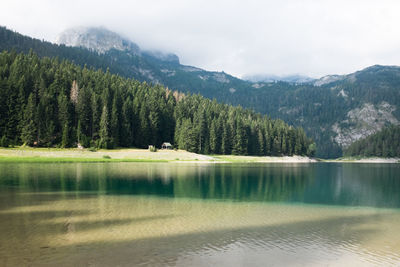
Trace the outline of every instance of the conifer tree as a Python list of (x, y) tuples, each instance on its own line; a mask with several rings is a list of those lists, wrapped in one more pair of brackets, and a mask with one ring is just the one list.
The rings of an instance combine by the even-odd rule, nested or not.
[(69, 127), (67, 122), (66, 122), (63, 127), (62, 134), (62, 136), (61, 147), (65, 148), (70, 146), (69, 128)]
[(100, 123), (100, 140), (99, 147), (104, 148), (111, 148), (112, 146), (112, 141), (110, 137), (110, 130), (108, 110), (106, 105), (103, 106), (103, 108)]
[(230, 124), (224, 122), (223, 125), (223, 129), (222, 138), (221, 142), (222, 154), (228, 155), (231, 154), (232, 150), (232, 141), (231, 143), (232, 137), (232, 132)]
[(78, 98), (76, 106), (77, 107), (78, 119), (80, 130), (78, 138), (80, 143), (85, 147), (88, 147), (90, 144), (90, 138), (92, 137), (91, 128), (92, 124), (91, 95), (91, 90), (86, 87), (82, 87), (79, 91)]
[[(149, 137), (151, 133), (151, 131), (148, 118), (148, 114), (146, 105), (142, 105), (141, 109), (140, 110), (139, 117), (140, 125), (138, 138), (138, 146), (144, 148), (148, 145), (150, 145)], [(151, 144), (152, 145), (157, 145), (155, 144)]]
[(265, 146), (264, 135), (261, 129), (258, 129), (257, 135), (258, 139), (258, 147), (259, 145), (258, 155), (263, 156), (261, 155), (265, 155)]
[(94, 141), (98, 139), (99, 139), (99, 130), (100, 120), (102, 112), (101, 104), (101, 100), (99, 96), (95, 94), (92, 94), (91, 101), (92, 121), (92, 140)]
[(247, 135), (246, 130), (244, 124), (240, 118), (238, 119), (237, 119), (235, 135), (233, 141), (234, 142), (233, 144), (232, 153), (236, 155), (247, 155)]
[(71, 127), (72, 123), (71, 118), (72, 109), (70, 101), (68, 101), (67, 96), (63, 93), (61, 93), (58, 98), (58, 116), (60, 124), (62, 127), (62, 139), (61, 146), (64, 147), (70, 147), (71, 145), (70, 134), (71, 136)]
[(134, 119), (133, 110), (132, 106), (132, 102), (130, 98), (129, 98), (124, 101), (124, 103), (122, 109), (122, 116), (123, 124), (121, 137), (122, 145), (128, 147), (133, 145), (133, 137), (134, 125), (133, 127)]
[(220, 137), (219, 125), (218, 127), (217, 122), (214, 118), (211, 123), (210, 134), (210, 152), (214, 154), (220, 154), (220, 146), (221, 146), (220, 142), (221, 136)]
[(117, 146), (119, 145), (120, 139), (120, 129), (122, 121), (121, 123), (120, 119), (120, 106), (118, 94), (115, 94), (111, 111), (111, 134), (114, 141)]
[(30, 146), (34, 144), (35, 140), (37, 140), (37, 126), (35, 122), (36, 109), (33, 94), (31, 93), (28, 98), (28, 102), (25, 108), (23, 124), (24, 125), (22, 129), (21, 138), (22, 142)]
[[(92, 145), (109, 148), (115, 145), (128, 147), (133, 146), (146, 148), (150, 144), (158, 146), (164, 141), (175, 141), (175, 147), (193, 152), (250, 155), (290, 154), (295, 151), (299, 154), (310, 154), (314, 149), (310, 149), (311, 140), (306, 137), (303, 130), (290, 127), (282, 121), (272, 119), (242, 108), (219, 104), (198, 95), (189, 95), (170, 91), (162, 87), (123, 78), (109, 72), (95, 71), (84, 67), (83, 69), (67, 61), (60, 62), (56, 59), (45, 58), (40, 59), (34, 54), (27, 55), (4, 52), (0, 55), (0, 135), (4, 143), (11, 142), (18, 145), (24, 142), (30, 145), (37, 141), (40, 146), (58, 146), (67, 147), (79, 142), (85, 147)], [(391, 155), (397, 153), (397, 148), (387, 148), (396, 141), (377, 142), (373, 140), (365, 154), (376, 153)]]

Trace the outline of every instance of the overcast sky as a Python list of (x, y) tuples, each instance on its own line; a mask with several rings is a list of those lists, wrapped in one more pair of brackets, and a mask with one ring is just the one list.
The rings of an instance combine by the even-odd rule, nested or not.
[(279, 0), (274, 1), (232, 0), (155, 0), (129, 1), (115, 0), (111, 1), (99, 0), (94, 1), (74, 0), (63, 1), (59, 0), (2, 0), (0, 11), (0, 24), (24, 34), (41, 39), (54, 41), (58, 33), (69, 27), (80, 26), (102, 26), (122, 34), (138, 44), (143, 49), (156, 49), (175, 53), (180, 57), (181, 63), (196, 66), (209, 70), (224, 71), (239, 77), (249, 74), (273, 74), (277, 75), (302, 74), (317, 78), (327, 74), (342, 74), (352, 72), (374, 64), (400, 65), (400, 1), (396, 0)]

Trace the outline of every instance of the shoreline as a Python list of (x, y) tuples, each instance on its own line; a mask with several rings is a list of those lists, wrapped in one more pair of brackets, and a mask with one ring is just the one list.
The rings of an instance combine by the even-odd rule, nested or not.
[(28, 162), (59, 163), (63, 162), (67, 163), (80, 162), (84, 163), (119, 162), (150, 162), (211, 164), (234, 163), (314, 163), (318, 162), (337, 163), (400, 163), (400, 158), (377, 158), (379, 157), (363, 158), (353, 157), (333, 159), (318, 159), (301, 156), (249, 156), (227, 155), (206, 155), (198, 154), (181, 150), (159, 150), (156, 152), (151, 152), (146, 149), (132, 149), (128, 148), (107, 150), (101, 149), (93, 152), (87, 149), (69, 148), (43, 148), (18, 147), (14, 148), (0, 148), (0, 162)]
[(356, 158), (349, 157), (349, 158), (343, 157), (345, 158), (332, 159), (326, 160), (322, 160), (322, 162), (344, 163), (400, 163), (400, 158), (382, 158), (376, 157)]
[(270, 156), (247, 156), (225, 155), (206, 155), (198, 154), (181, 150), (159, 150), (156, 152), (151, 152), (146, 149), (127, 149), (129, 148), (107, 150), (103, 149), (93, 152), (87, 149), (69, 148), (65, 149), (59, 148), (43, 148), (18, 147), (14, 148), (0, 148), (0, 162), (44, 162), (60, 163), (63, 162), (127, 162), (159, 162), (182, 163), (260, 163), (306, 163), (317, 162), (316, 159), (300, 156), (284, 156), (280, 157)]

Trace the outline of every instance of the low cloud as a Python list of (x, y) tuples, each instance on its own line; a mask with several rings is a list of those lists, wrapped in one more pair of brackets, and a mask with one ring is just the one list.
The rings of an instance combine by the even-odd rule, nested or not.
[(45, 0), (27, 1), (10, 0), (3, 1), (0, 13), (0, 24), (17, 31), (41, 39), (54, 41), (58, 33), (69, 27), (78, 26), (103, 26), (126, 36), (145, 49), (157, 49), (177, 54), (183, 64), (193, 65), (209, 70), (224, 71), (240, 77), (247, 74), (262, 73), (284, 75), (296, 73), (317, 77), (329, 74), (345, 74), (375, 64), (400, 65), (400, 30), (399, 1), (357, 1), (331, 0), (321, 1), (311, 0), (299, 1), (295, 0), (277, 1), (213, 1), (208, 0), (198, 1), (163, 0), (131, 1), (116, 0), (112, 1)]

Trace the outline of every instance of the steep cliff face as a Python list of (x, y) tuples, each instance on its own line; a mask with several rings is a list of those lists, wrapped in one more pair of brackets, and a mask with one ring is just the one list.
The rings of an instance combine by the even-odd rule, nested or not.
[(120, 51), (124, 51), (132, 55), (138, 56), (142, 57), (142, 56), (151, 58), (166, 62), (170, 62), (179, 63), (179, 59), (175, 54), (158, 51), (143, 51), (137, 44), (122, 36), (103, 27), (76, 27), (65, 30), (56, 37), (56, 43), (74, 47), (83, 47), (97, 52), (103, 54), (113, 49)]
[(346, 119), (340, 122), (336, 122), (332, 127), (333, 132), (337, 135), (332, 138), (343, 148), (347, 148), (351, 144), (356, 141), (378, 132), (388, 125), (399, 125), (400, 123), (398, 119), (393, 114), (396, 110), (396, 106), (390, 104), (384, 101), (383, 101), (377, 105), (370, 103), (364, 103), (361, 107), (353, 109), (347, 112)]
[(242, 77), (245, 80), (255, 83), (261, 82), (262, 83), (270, 83), (280, 81), (297, 84), (309, 83), (314, 81), (316, 79), (307, 76), (301, 75), (290, 75), (282, 76), (263, 74), (257, 74), (253, 75), (249, 75)]
[(177, 56), (169, 53), (143, 51), (136, 44), (102, 28), (90, 29), (76, 29), (60, 35), (59, 42), (69, 45), (90, 48), (94, 53), (82, 48), (60, 46), (27, 37), (0, 27), (0, 50), (14, 50), (27, 53), (32, 49), (41, 56), (58, 57), (70, 60), (79, 65), (103, 69), (127, 77), (156, 84), (160, 83), (179, 92), (199, 94), (217, 101), (249, 108), (273, 118), (279, 118), (295, 126), (301, 126), (317, 143), (317, 156), (328, 158), (341, 156), (342, 149), (347, 147), (351, 142), (372, 134), (388, 124), (397, 125), (400, 121), (400, 66), (372, 66), (348, 75), (330, 75), (317, 80), (302, 83), (277, 81), (271, 82), (252, 82), (239, 79), (223, 72), (210, 72), (191, 66), (181, 65)]
[(113, 32), (101, 27), (78, 27), (67, 29), (58, 36), (56, 43), (74, 47), (82, 47), (98, 53), (111, 59), (113, 65), (121, 65), (126, 70), (131, 73), (130, 77), (156, 84), (161, 84), (182, 91), (188, 91), (194, 93), (202, 93), (204, 96), (212, 98), (212, 94), (208, 95), (206, 90), (212, 90), (216, 88), (226, 87), (225, 90), (231, 93), (235, 92), (237, 86), (246, 86), (252, 84), (236, 78), (223, 72), (209, 72), (196, 67), (181, 65), (178, 56), (174, 54), (155, 50), (148, 50), (142, 49), (135, 43)]
[(75, 28), (71, 28), (66, 30), (59, 35), (56, 40), (56, 43), (60, 44), (64, 44), (68, 46), (83, 47), (97, 52), (103, 54), (107, 51), (114, 49), (122, 51), (126, 50), (134, 54), (140, 54), (140, 50), (138, 46), (134, 43), (128, 40), (123, 38), (118, 34), (108, 30), (104, 28), (90, 27), (77, 27)]
[(76, 46), (83, 46), (103, 53), (112, 48), (122, 51), (131, 51), (141, 59), (131, 66), (138, 76), (154, 83), (160, 83), (172, 88), (186, 92), (199, 93), (210, 98), (215, 98), (219, 101), (251, 108), (275, 118), (280, 118), (294, 125), (303, 127), (317, 142), (319, 148), (318, 157), (336, 157), (341, 155), (341, 150), (347, 148), (351, 143), (375, 133), (388, 125), (398, 125), (400, 121), (400, 68), (396, 66), (372, 66), (357, 72), (346, 75), (329, 75), (316, 80), (297, 77), (293, 80), (279, 81), (284, 78), (268, 79), (264, 77), (258, 77), (248, 78), (248, 81), (237, 79), (223, 72), (208, 72), (198, 68), (180, 65), (178, 57), (174, 55), (157, 52), (142, 52), (137, 45), (120, 37), (116, 34), (103, 29), (86, 29), (85, 31), (71, 30), (62, 35), (64, 43)]
[[(329, 129), (332, 142), (336, 143), (343, 149), (345, 149), (354, 142), (376, 133), (389, 125), (400, 125), (400, 68), (397, 66), (385, 66), (375, 65), (348, 75), (333, 75), (324, 77), (314, 82), (313, 85), (327, 91), (326, 95), (331, 95), (330, 99), (321, 104), (321, 106), (326, 106), (325, 110), (337, 114), (336, 118), (332, 117)], [(336, 111), (329, 103), (335, 103)]]

